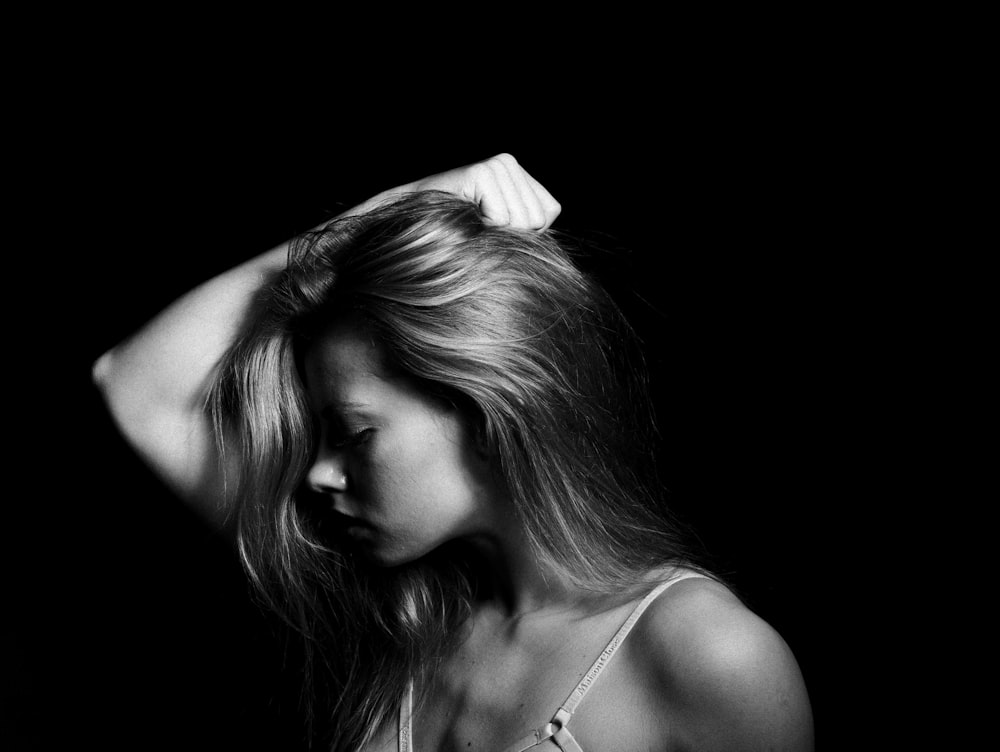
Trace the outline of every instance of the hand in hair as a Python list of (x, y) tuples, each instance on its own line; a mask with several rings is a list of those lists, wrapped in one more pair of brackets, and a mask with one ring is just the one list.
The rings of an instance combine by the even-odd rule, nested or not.
[[(227, 509), (225, 473), (213, 439), (215, 431), (205, 411), (205, 399), (221, 359), (243, 331), (259, 291), (286, 267), (288, 251), (287, 242), (197, 286), (165, 309), (126, 340), (111, 349), (95, 362), (92, 375), (115, 421), (128, 443), (173, 492), (192, 503), (214, 521), (221, 521)], [(525, 229), (545, 230), (561, 211), (558, 202), (507, 153), (486, 160), (438, 174), (387, 191), (345, 212), (345, 216), (362, 212), (403, 193), (424, 190), (444, 191), (478, 203), (489, 222)]]
[(561, 206), (543, 186), (521, 167), (514, 157), (506, 153), (502, 153), (489, 159), (434, 175), (409, 184), (405, 189), (414, 191), (427, 190), (439, 190), (454, 194), (477, 203), (487, 220), (498, 225), (508, 225), (519, 229), (546, 230), (560, 214)]

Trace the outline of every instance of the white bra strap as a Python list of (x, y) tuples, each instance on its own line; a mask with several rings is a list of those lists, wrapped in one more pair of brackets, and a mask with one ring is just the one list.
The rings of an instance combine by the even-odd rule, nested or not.
[[(673, 585), (682, 580), (694, 577), (708, 578), (698, 572), (686, 572), (660, 584), (644, 597), (592, 665), (581, 681), (562, 704), (549, 724), (521, 740), (509, 748), (509, 752), (520, 752), (547, 738), (555, 736), (565, 727), (576, 707), (592, 686), (644, 612), (660, 594)], [(412, 722), (413, 684), (411, 680), (407, 685), (406, 698), (400, 705), (398, 728), (398, 752), (412, 752)], [(567, 734), (567, 742), (572, 741), (572, 737)]]
[(696, 572), (685, 572), (658, 585), (637, 605), (629, 617), (614, 636), (574, 690), (570, 694), (554, 716), (553, 722), (565, 725), (579, 703), (599, 676), (649, 605), (663, 592), (669, 587), (685, 579), (706, 576)]
[(412, 719), (413, 697), (413, 683), (411, 679), (407, 686), (405, 701), (400, 704), (398, 727), (398, 748), (399, 752), (411, 752), (412, 748)]

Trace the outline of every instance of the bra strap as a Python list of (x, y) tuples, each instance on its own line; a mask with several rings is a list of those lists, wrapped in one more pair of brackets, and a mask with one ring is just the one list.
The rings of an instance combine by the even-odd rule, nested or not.
[[(707, 578), (706, 575), (695, 572), (686, 572), (658, 585), (639, 603), (590, 668), (581, 681), (560, 707), (550, 722), (507, 748), (504, 752), (524, 752), (544, 740), (552, 739), (563, 752), (583, 752), (566, 727), (577, 706), (592, 686), (644, 612), (663, 591), (682, 580), (694, 577)], [(399, 752), (412, 752), (412, 717), (413, 685), (412, 681), (408, 684), (406, 700), (400, 705), (398, 745)]]
[(658, 585), (637, 605), (629, 617), (614, 636), (574, 690), (570, 694), (551, 720), (555, 726), (565, 726), (577, 706), (592, 686), (644, 612), (663, 591), (682, 580), (694, 577), (705, 578), (705, 575), (695, 572), (686, 572)]
[(412, 718), (413, 696), (413, 684), (412, 679), (407, 685), (406, 693), (404, 702), (400, 703), (400, 707), (398, 723), (398, 748), (399, 752), (411, 752), (412, 748)]

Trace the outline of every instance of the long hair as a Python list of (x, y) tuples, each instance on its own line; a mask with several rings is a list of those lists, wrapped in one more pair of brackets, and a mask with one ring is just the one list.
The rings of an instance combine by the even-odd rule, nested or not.
[(334, 750), (359, 748), (397, 711), (409, 679), (425, 676), (450, 650), (470, 612), (475, 583), (459, 544), (444, 547), (411, 564), (381, 570), (340, 548), (300, 487), (313, 457), (314, 427), (300, 375), (301, 353), (333, 320), (349, 316), (369, 329), (393, 370), (462, 410), (510, 495), (531, 548), (542, 566), (599, 595), (637, 584), (655, 567), (696, 561), (681, 525), (670, 515), (656, 471), (653, 410), (637, 338), (607, 293), (575, 264), (564, 243), (552, 232), (530, 232), (487, 225), (476, 205), (440, 192), (411, 194), (360, 216), (338, 220), (293, 242), (286, 271), (269, 289), (258, 316), (224, 361), (210, 399), (218, 436), (234, 436), (221, 450), (239, 453), (237, 528), (241, 556), (254, 584), (277, 611), (306, 638), (313, 691), (322, 683), (331, 698), (327, 712)]

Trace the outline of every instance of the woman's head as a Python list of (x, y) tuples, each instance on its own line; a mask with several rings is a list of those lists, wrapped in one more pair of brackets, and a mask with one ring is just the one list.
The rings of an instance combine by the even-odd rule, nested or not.
[(656, 437), (640, 357), (633, 334), (606, 293), (577, 267), (554, 235), (486, 225), (474, 204), (443, 194), (415, 194), (367, 215), (307, 236), (293, 249), (293, 261), (281, 292), (286, 328), (299, 359), (338, 322), (371, 339), (379, 366), (403, 383), (463, 416), (470, 440), (491, 462), (540, 558), (592, 586), (606, 585), (649, 568), (679, 550), (656, 488), (652, 449)]
[[(582, 587), (606, 593), (638, 582), (653, 568), (690, 559), (684, 537), (663, 504), (654, 463), (655, 430), (642, 361), (633, 333), (603, 289), (577, 267), (556, 235), (489, 226), (472, 203), (439, 193), (419, 193), (306, 235), (293, 245), (287, 270), (269, 290), (248, 333), (226, 357), (212, 399), (219, 435), (237, 435), (240, 457), (238, 532), (243, 559), (260, 590), (320, 651), (329, 643), (335, 725), (347, 745), (357, 745), (399, 702), (407, 677), (432, 669), (468, 613), (472, 587), (468, 570), (447, 541), (467, 535), (499, 508), (516, 521), (540, 564), (566, 576)], [(360, 560), (336, 540), (346, 532), (370, 554)]]

